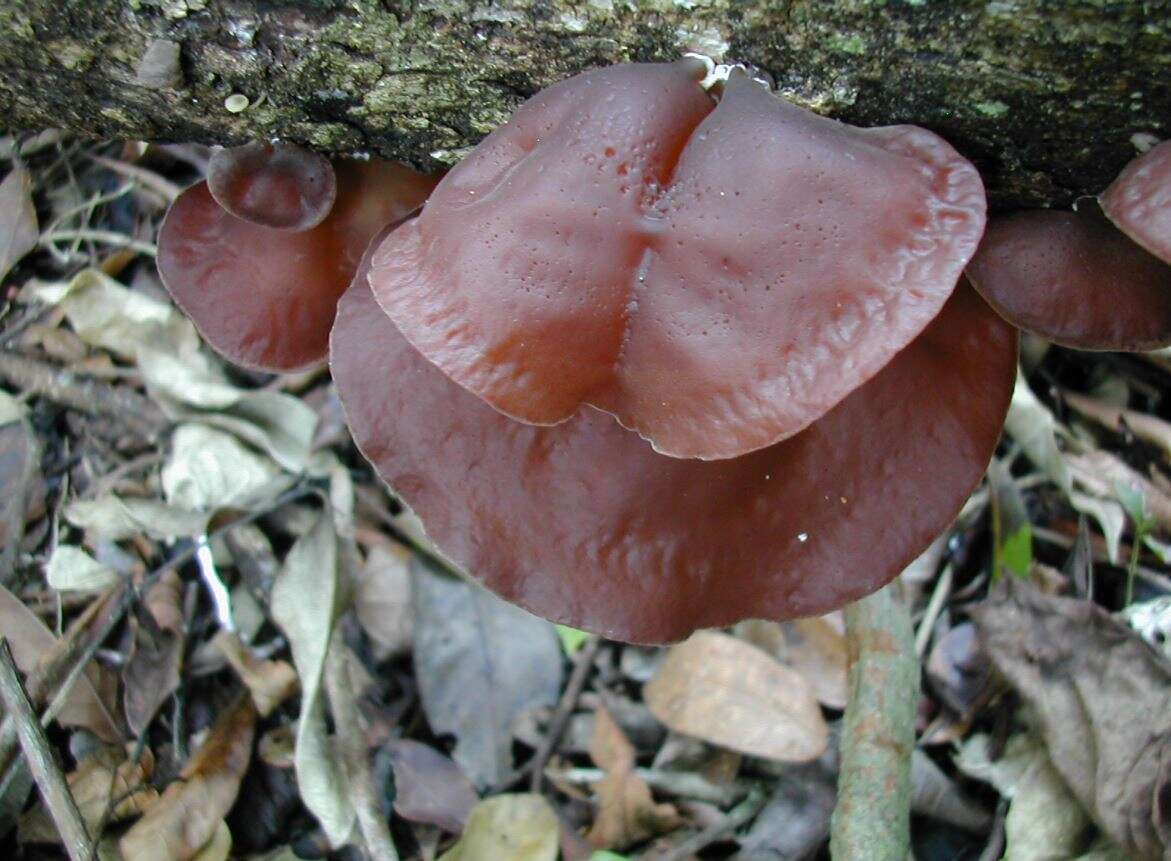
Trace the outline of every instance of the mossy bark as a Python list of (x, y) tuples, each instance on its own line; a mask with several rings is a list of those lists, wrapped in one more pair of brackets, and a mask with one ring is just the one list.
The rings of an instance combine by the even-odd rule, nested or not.
[(668, 59), (690, 50), (759, 66), (774, 76), (783, 94), (824, 113), (864, 125), (912, 122), (939, 131), (979, 165), (998, 206), (1058, 204), (1101, 189), (1134, 153), (1134, 135), (1168, 136), (1171, 123), (1171, 2), (1087, 0), (368, 0), (0, 0), (0, 115), (11, 130), (55, 126), (107, 137), (228, 142), (280, 136), (330, 151), (372, 151), (425, 166), (455, 160), (537, 89), (585, 68), (632, 60)]

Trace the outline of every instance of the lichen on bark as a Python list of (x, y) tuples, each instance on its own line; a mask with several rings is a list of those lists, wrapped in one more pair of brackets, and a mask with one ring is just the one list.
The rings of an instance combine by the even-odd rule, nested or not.
[[(427, 166), (453, 162), (539, 88), (583, 69), (623, 61), (672, 59), (688, 49), (756, 65), (774, 75), (782, 94), (829, 115), (864, 125), (913, 122), (940, 132), (980, 166), (997, 206), (1060, 204), (1101, 189), (1134, 152), (1132, 135), (1167, 136), (1171, 118), (1171, 10), (1166, 2), (1105, 2), (1097, 0), (507, 0), (0, 0), (0, 112), (11, 130), (56, 125), (100, 136), (234, 143), (261, 137), (289, 138), (331, 152), (369, 151)], [(142, 56), (161, 38), (179, 45), (180, 85), (160, 86), (136, 75)], [(224, 106), (232, 95), (235, 103), (248, 106), (234, 113)]]

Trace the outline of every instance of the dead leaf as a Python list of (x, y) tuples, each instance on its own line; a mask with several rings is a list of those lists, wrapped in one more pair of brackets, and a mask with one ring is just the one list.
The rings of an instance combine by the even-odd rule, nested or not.
[(24, 408), (5, 392), (0, 391), (0, 583), (7, 583), (12, 575), (21, 539), (24, 533), (27, 506), (39, 464), (37, 441), (24, 415)]
[(342, 558), (332, 515), (328, 507), (319, 513), (311, 529), (296, 542), (287, 556), (283, 570), (273, 589), (271, 606), (274, 619), (284, 632), (289, 641), (302, 692), (295, 751), (295, 766), (298, 783), (306, 806), (318, 820), (333, 846), (340, 846), (348, 840), (355, 824), (356, 812), (350, 798), (346, 776), (327, 726), (323, 681), (324, 670), (336, 620), (343, 604)]
[(1164, 529), (1171, 529), (1171, 497), (1160, 489), (1113, 454), (1101, 450), (1075, 455), (1066, 455), (1066, 460), (1075, 481), (1096, 496), (1113, 499), (1118, 497), (1119, 485), (1142, 495), (1147, 509), (1152, 518)]
[(825, 616), (800, 619), (782, 623), (786, 644), (782, 659), (800, 673), (809, 684), (816, 698), (827, 707), (840, 710), (845, 708), (847, 700), (847, 676), (848, 660), (845, 637), (844, 621), (841, 612)]
[(296, 691), (298, 684), (297, 673), (286, 661), (258, 659), (240, 640), (236, 632), (220, 631), (212, 641), (214, 646), (220, 651), (249, 690), (260, 717), (265, 717)]
[(199, 424), (185, 424), (178, 427), (172, 436), (171, 451), (161, 471), (162, 486), (168, 503), (186, 510), (206, 510), (237, 505), (250, 498), (276, 478), (278, 469), (270, 460), (248, 449), (233, 435)]
[(180, 773), (179, 778), (168, 786), (159, 800), (120, 840), (119, 846), (126, 861), (184, 861), (198, 856), (203, 847), (215, 837), (224, 817), (235, 802), (243, 776), (250, 762), (257, 714), (250, 698), (242, 694), (219, 718), (209, 731), (206, 739)]
[(412, 554), (395, 545), (388, 547), (376, 546), (371, 549), (359, 575), (354, 598), (354, 607), (360, 624), (377, 646), (377, 657), (381, 661), (407, 652), (411, 646), (413, 626), (411, 603), (411, 585), (409, 564)]
[(926, 674), (934, 693), (959, 716), (969, 716), (987, 688), (991, 679), (991, 670), (986, 656), (981, 649), (975, 626), (970, 623), (963, 623), (953, 628), (935, 642), (926, 665)]
[(452, 756), (478, 788), (500, 783), (513, 769), (512, 746), (514, 724), (523, 712), (556, 703), (561, 688), (562, 654), (559, 640), (552, 625), (491, 594), (478, 584), (437, 573), (417, 557), (410, 566), (414, 575), (413, 604), (416, 615), (414, 662), (423, 706), (432, 727), (437, 733), (452, 733), (458, 740)]
[(965, 742), (956, 761), (958, 766), (965, 774), (992, 784), (1011, 803), (1005, 821), (1005, 861), (1031, 861), (1050, 858), (1073, 858), (1086, 848), (1090, 829), (1090, 818), (1054, 768), (1042, 742), (1030, 733), (1019, 733), (1009, 739), (1000, 755), (994, 760), (990, 757), (988, 735), (975, 735)]
[[(113, 800), (110, 822), (119, 822), (139, 815), (158, 800), (159, 794), (149, 783), (154, 769), (154, 759), (149, 749), (144, 749), (142, 757), (136, 762), (129, 760), (121, 748), (107, 747), (99, 749), (81, 761), (76, 769), (67, 776), (67, 781), (82, 818), (91, 834), (95, 833), (109, 803)], [(20, 842), (60, 843), (59, 831), (43, 805), (39, 804), (22, 817), (18, 838)]]
[(184, 642), (183, 632), (160, 628), (150, 612), (138, 612), (130, 616), (130, 627), (133, 635), (129, 657), (123, 668), (123, 701), (128, 724), (136, 735), (141, 733), (149, 724), (158, 710), (180, 685)]
[(117, 584), (121, 578), (117, 572), (96, 560), (81, 547), (65, 544), (59, 544), (54, 548), (46, 567), (46, 580), (51, 587), (60, 591), (75, 590), (100, 591)]
[(700, 631), (684, 642), (672, 647), (653, 678), (644, 688), (644, 699), (656, 716), (671, 729), (745, 754), (783, 761), (800, 762), (815, 759), (825, 751), (828, 741), (828, 728), (809, 685), (801, 675), (771, 658), (758, 648), (725, 634), (714, 631)]
[(1171, 663), (1134, 632), (1091, 602), (1044, 595), (1025, 582), (1005, 584), (972, 612), (986, 650), (996, 667), (1036, 714), (1039, 730), (1055, 769), (1103, 831), (1137, 858), (1162, 858), (1171, 848), (1171, 824), (1163, 801), (1171, 792)]
[(1056, 442), (1056, 438), (1061, 428), (1053, 414), (1034, 394), (1023, 374), (1018, 370), (1017, 378), (1005, 424), (1005, 432), (1019, 444), (1028, 458), (1068, 494), (1071, 488), (1071, 479), (1068, 467)]
[[(0, 585), (0, 631), (9, 642), (16, 665), (26, 676), (34, 671), (42, 659), (55, 653), (60, 647), (60, 642), (30, 609), (5, 588)], [(93, 662), (71, 689), (65, 705), (56, 718), (64, 726), (85, 727), (106, 741), (122, 741), (122, 735), (102, 694), (109, 687), (100, 667)], [(102, 601), (95, 598), (95, 604)]]
[(233, 842), (231, 833), (225, 821), (221, 820), (218, 824), (211, 838), (198, 852), (191, 861), (226, 861), (231, 853)]
[(829, 836), (831, 818), (836, 802), (837, 767), (822, 761), (788, 767), (773, 781), (770, 798), (747, 831), (740, 839), (741, 851), (735, 858), (739, 861), (780, 861), (784, 859), (798, 859), (813, 858)]
[(595, 787), (599, 809), (587, 838), (592, 845), (602, 848), (623, 848), (670, 831), (682, 822), (673, 805), (655, 803), (647, 783), (634, 773), (635, 761), (634, 748), (603, 705), (596, 712), (594, 735), (590, 753), (596, 765), (607, 774)]
[(452, 760), (427, 745), (408, 739), (400, 739), (390, 745), (390, 757), (394, 773), (396, 792), (393, 808), (397, 814), (407, 820), (432, 824), (452, 833), (462, 833), (471, 812), (480, 799), (469, 780)]
[(559, 845), (559, 820), (543, 796), (532, 794), (504, 794), (482, 801), (473, 810), (461, 839), (449, 850), (440, 857), (439, 861), (542, 861), (556, 861)]
[(19, 260), (36, 247), (39, 239), (39, 228), (35, 209), (32, 198), (32, 178), (28, 170), (18, 165), (12, 169), (0, 184), (0, 280), (2, 280)]

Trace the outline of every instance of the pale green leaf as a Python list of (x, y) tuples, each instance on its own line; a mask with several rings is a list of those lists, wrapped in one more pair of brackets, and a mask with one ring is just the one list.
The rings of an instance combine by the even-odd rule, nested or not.
[(1010, 571), (1018, 576), (1027, 576), (1031, 569), (1033, 558), (1033, 552), (1032, 529), (1028, 523), (1024, 523), (1003, 540), (1002, 547), (1002, 560), (1004, 564)]
[(589, 639), (590, 633), (561, 624), (556, 624), (555, 627), (565, 653), (570, 656), (574, 655), (584, 644)]

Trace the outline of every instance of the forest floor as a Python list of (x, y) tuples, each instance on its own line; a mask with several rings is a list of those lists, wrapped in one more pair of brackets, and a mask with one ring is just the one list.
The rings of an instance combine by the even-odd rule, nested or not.
[[(205, 168), (206, 151), (198, 147), (97, 144), (50, 133), (0, 144), (0, 592), (0, 627), (45, 729), (44, 767), (66, 778), (77, 812), (42, 802), (14, 737), (12, 713), (0, 731), (0, 856), (60, 859), (62, 818), (82, 821), (99, 859), (352, 858), (544, 860), (826, 858), (848, 658), (841, 614), (793, 622), (747, 622), (664, 649), (627, 646), (538, 620), (436, 567), (423, 552), (427, 539), (352, 446), (327, 370), (277, 376), (240, 371), (199, 348), (193, 328), (171, 305), (153, 265), (157, 228), (168, 203)], [(923, 677), (913, 764), (913, 850), (916, 860), (1164, 857), (1171, 828), (1171, 667), (1164, 652), (1171, 616), (1171, 356), (1074, 353), (1027, 338), (1006, 432), (988, 475), (950, 531), (899, 578), (912, 612)]]

